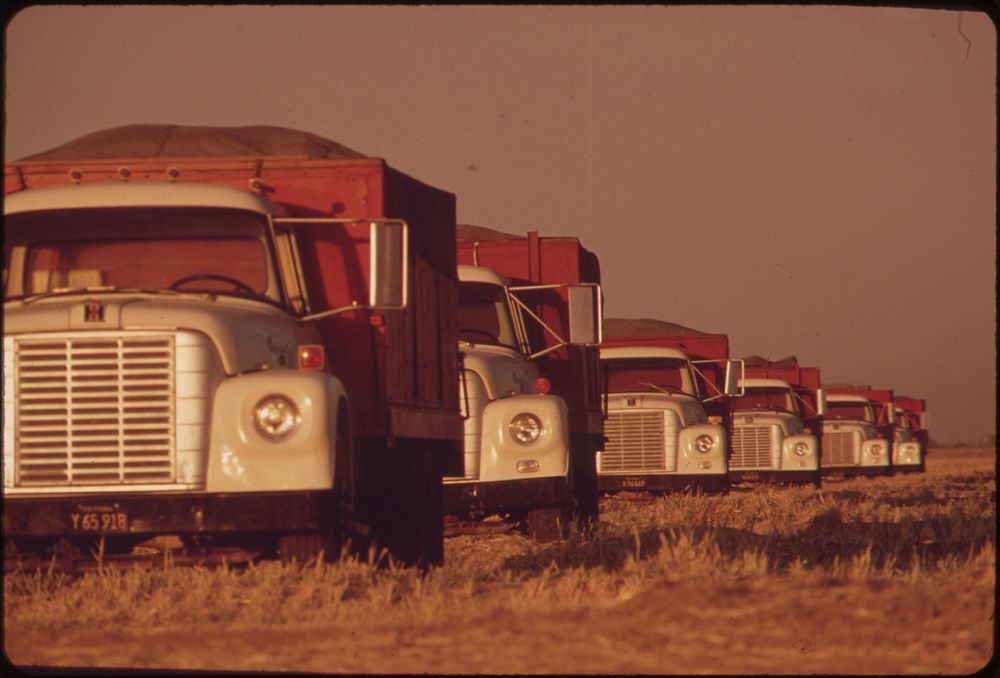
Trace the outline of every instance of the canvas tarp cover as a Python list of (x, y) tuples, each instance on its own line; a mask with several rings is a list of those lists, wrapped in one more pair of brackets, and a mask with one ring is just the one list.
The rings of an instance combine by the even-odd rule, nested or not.
[(26, 161), (98, 160), (125, 158), (179, 157), (226, 157), (291, 156), (313, 159), (350, 159), (367, 157), (342, 145), (310, 133), (274, 126), (216, 127), (155, 124), (137, 124), (111, 128), (91, 133), (52, 149), (20, 159)]
[(789, 356), (778, 360), (772, 361), (766, 358), (756, 355), (752, 355), (742, 359), (746, 368), (773, 369), (791, 369), (799, 367), (798, 361), (796, 356)]
[(637, 319), (621, 318), (605, 318), (603, 322), (603, 335), (609, 337), (645, 337), (668, 336), (699, 335), (707, 333), (674, 323), (655, 319), (641, 318)]
[(466, 224), (458, 224), (456, 230), (456, 236), (457, 240), (466, 241), (485, 241), (500, 240), (523, 239), (525, 235), (520, 235), (508, 233), (485, 227)]

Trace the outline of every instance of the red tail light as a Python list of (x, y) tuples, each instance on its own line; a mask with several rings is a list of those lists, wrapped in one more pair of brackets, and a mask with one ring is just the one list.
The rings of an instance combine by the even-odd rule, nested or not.
[(310, 370), (322, 370), (325, 366), (325, 351), (323, 345), (300, 345), (298, 348), (298, 365), (299, 369)]

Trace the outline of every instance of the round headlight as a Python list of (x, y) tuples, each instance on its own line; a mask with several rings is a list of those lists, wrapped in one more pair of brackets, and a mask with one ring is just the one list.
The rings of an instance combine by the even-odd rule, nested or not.
[(800, 442), (795, 444), (794, 449), (795, 454), (802, 456), (806, 455), (808, 451), (809, 446), (804, 442)]
[(509, 427), (511, 434), (516, 442), (523, 444), (531, 444), (537, 441), (541, 435), (543, 426), (539, 418), (532, 414), (528, 413), (521, 413), (513, 417)]
[(290, 436), (297, 428), (301, 419), (298, 409), (292, 401), (282, 395), (270, 395), (261, 399), (254, 408), (253, 418), (256, 429), (264, 438), (273, 441), (280, 441)]
[(706, 453), (712, 450), (714, 446), (714, 439), (710, 436), (706, 434), (701, 434), (695, 438), (695, 448), (701, 453)]

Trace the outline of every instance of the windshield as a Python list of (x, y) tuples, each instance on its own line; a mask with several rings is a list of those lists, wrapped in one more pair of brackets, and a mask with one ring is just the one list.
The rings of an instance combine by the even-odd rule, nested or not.
[[(155, 207), (149, 208), (87, 209), (13, 214), (5, 219), (5, 259), (11, 277), (4, 291), (7, 298), (90, 288), (165, 290), (266, 297), (273, 301), (281, 300), (271, 273), (264, 220), (260, 215), (235, 210)], [(22, 275), (12, 275), (20, 267)]]
[(826, 419), (851, 420), (865, 421), (874, 423), (874, 418), (872, 409), (869, 403), (853, 402), (832, 402), (828, 400), (827, 403)]
[(505, 293), (502, 287), (488, 283), (462, 282), (459, 287), (458, 332), (458, 339), (472, 343), (499, 345), (517, 349), (517, 344)]
[(642, 392), (658, 392), (681, 393), (693, 396), (697, 395), (688, 362), (682, 359), (660, 358), (655, 359), (645, 358), (616, 358), (603, 360), (607, 390), (611, 393)]
[(798, 415), (799, 412), (796, 401), (791, 391), (787, 389), (774, 387), (770, 388), (756, 388), (752, 387), (746, 389), (744, 395), (734, 398), (733, 406), (734, 410), (769, 410), (786, 411)]
[(911, 429), (910, 420), (906, 412), (896, 412), (896, 426), (901, 429), (909, 431)]

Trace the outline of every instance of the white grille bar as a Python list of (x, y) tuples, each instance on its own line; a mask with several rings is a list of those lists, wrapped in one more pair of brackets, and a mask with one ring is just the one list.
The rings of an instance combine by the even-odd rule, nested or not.
[(842, 431), (834, 432), (828, 431), (823, 434), (822, 451), (822, 465), (827, 466), (851, 466), (860, 464), (860, 451), (861, 443), (860, 434), (853, 431)]
[(677, 467), (677, 444), (679, 423), (675, 414), (668, 410), (648, 410), (644, 411), (611, 411), (605, 424), (606, 445), (600, 456), (600, 473), (627, 472), (675, 472)]
[(780, 438), (778, 434), (778, 427), (773, 425), (733, 425), (732, 456), (728, 465), (732, 469), (775, 469), (775, 461), (778, 457)]
[(14, 343), (16, 455), (16, 486), (70, 486), (104, 484), (172, 483), (176, 480), (175, 417), (175, 341), (173, 335), (116, 336), (79, 336), (56, 340), (48, 338), (18, 338)]

